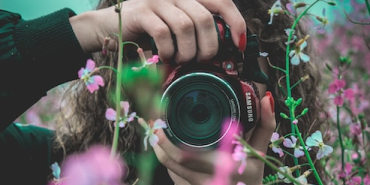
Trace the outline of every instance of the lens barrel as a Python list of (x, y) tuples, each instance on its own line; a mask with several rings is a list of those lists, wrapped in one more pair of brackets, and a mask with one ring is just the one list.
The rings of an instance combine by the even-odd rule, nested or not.
[(175, 144), (189, 146), (193, 148), (199, 148), (206, 149), (216, 147), (218, 142), (227, 134), (222, 131), (222, 128), (233, 128), (239, 124), (240, 116), (240, 107), (238, 98), (230, 84), (225, 80), (214, 74), (206, 72), (192, 72), (178, 78), (167, 87), (163, 95), (161, 100), (163, 111), (162, 119), (166, 122), (168, 126), (165, 132), (168, 138)]

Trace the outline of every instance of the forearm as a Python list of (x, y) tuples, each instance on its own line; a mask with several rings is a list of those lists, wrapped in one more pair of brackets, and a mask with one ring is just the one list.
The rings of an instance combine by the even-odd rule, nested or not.
[[(74, 14), (70, 9), (64, 9), (33, 20), (26, 21), (22, 20), (17, 21), (13, 21), (14, 26), (9, 28), (7, 33), (8, 37), (1, 44), (9, 54), (0, 54), (0, 131), (13, 121), (42, 97), (45, 96), (47, 91), (58, 85), (78, 78), (77, 72), (81, 67), (85, 65), (86, 61), (91, 55), (86, 54), (82, 48), (73, 30), (69, 20)], [(12, 42), (12, 46), (6, 47)]]
[(90, 53), (95, 52), (101, 50), (102, 46), (102, 40), (103, 42), (105, 36), (103, 36), (100, 32), (99, 26), (101, 26), (99, 22), (101, 18), (99, 16), (97, 11), (88, 11), (70, 18), (70, 23), (78, 41), (79, 41), (81, 47), (85, 53)]

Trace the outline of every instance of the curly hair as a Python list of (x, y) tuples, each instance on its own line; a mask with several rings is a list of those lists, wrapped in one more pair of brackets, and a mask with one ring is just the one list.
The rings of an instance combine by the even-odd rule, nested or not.
[[(105, 80), (107, 84), (92, 95), (85, 89), (85, 85), (79, 81), (72, 81), (64, 96), (56, 131), (55, 151), (61, 162), (65, 156), (77, 151), (83, 151), (87, 149), (92, 145), (97, 143), (111, 145), (113, 138), (114, 127), (111, 121), (105, 119), (105, 113), (106, 109), (115, 105), (114, 94), (116, 74), (110, 70), (100, 70), (100, 74)], [(287, 35), (284, 30), (291, 27), (294, 21), (293, 17), (286, 15), (274, 16), (274, 23), (270, 25), (266, 24), (271, 20), (268, 11), (276, 0), (233, 0), (249, 25), (253, 27), (258, 36), (261, 47), (264, 51), (268, 53), (270, 64), (280, 68), (285, 69), (285, 59)], [(297, 66), (290, 66), (290, 78), (293, 83), (308, 75), (308, 79), (300, 83), (293, 89), (291, 94), (294, 99), (302, 98), (301, 106), (297, 107), (297, 113), (308, 107), (309, 109), (307, 114), (299, 118), (298, 126), (303, 137), (321, 128), (326, 121), (320, 117), (320, 113), (324, 112), (324, 104), (319, 92), (319, 87), (321, 80), (321, 75), (315, 64), (313, 50), (310, 46), (310, 40), (308, 40), (308, 46), (305, 50), (311, 57), (311, 61)], [(129, 165), (135, 163), (136, 158), (135, 153), (140, 152), (141, 144), (140, 135), (140, 131), (135, 124), (127, 124), (124, 128), (120, 129), (120, 133), (118, 151), (124, 156), (130, 172), (125, 180), (131, 183), (135, 178), (137, 173), (134, 167)], [(272, 83), (275, 94), (274, 99), (278, 107), (277, 111), (288, 113), (288, 109), (285, 104), (286, 96), (282, 90), (285, 86), (284, 73), (269, 66), (268, 72), (269, 78)], [(109, 52), (104, 57), (100, 51), (93, 54), (94, 60), (98, 66), (105, 65), (116, 67), (117, 55), (115, 52)], [(292, 131), (290, 121), (285, 119), (281, 119), (277, 116), (278, 131), (280, 135), (284, 136)], [(297, 38), (302, 38), (307, 34), (307, 30), (304, 24), (299, 23), (294, 31)], [(294, 161), (292, 157), (285, 155), (285, 157), (279, 158), (286, 166), (294, 166)], [(115, 4), (108, 0), (100, 0), (97, 9), (105, 8)], [(132, 100), (126, 88), (122, 87), (122, 99)], [(316, 163), (316, 167), (323, 179), (324, 177), (322, 167)], [(277, 173), (265, 166), (265, 175)], [(306, 157), (299, 157), (299, 164), (307, 163)], [(308, 178), (311, 183), (316, 183), (315, 178), (311, 174)], [(275, 157), (279, 157), (269, 149), (267, 154)], [(283, 7), (289, 0), (281, 0)], [(313, 159), (315, 154), (311, 152)], [(134, 58), (138, 56), (128, 56)]]

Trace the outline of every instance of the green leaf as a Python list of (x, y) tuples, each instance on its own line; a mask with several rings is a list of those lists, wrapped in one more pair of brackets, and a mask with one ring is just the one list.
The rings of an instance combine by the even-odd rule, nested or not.
[(300, 115), (303, 116), (304, 115), (308, 112), (308, 108), (305, 108), (301, 113)]
[(263, 184), (266, 184), (267, 183), (276, 181), (278, 178), (277, 174), (271, 175), (272, 174), (269, 175), (264, 177), (263, 180)]
[(284, 113), (280, 113), (280, 116), (285, 119), (289, 119), (289, 117)]
[(336, 4), (336, 3), (332, 1), (328, 1), (327, 3), (332, 6), (335, 6)]
[(300, 98), (296, 101), (295, 101), (294, 105), (297, 106), (301, 104), (302, 100), (302, 98)]
[(326, 67), (329, 71), (332, 71), (332, 67), (329, 65), (331, 64), (325, 63)]

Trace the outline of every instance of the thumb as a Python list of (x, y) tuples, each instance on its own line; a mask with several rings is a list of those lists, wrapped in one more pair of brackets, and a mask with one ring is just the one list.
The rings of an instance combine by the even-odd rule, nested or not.
[(271, 92), (267, 91), (261, 101), (261, 118), (259, 122), (254, 130), (250, 139), (249, 140), (250, 145), (257, 150), (262, 152), (266, 152), (271, 137), (275, 129), (276, 125), (275, 115), (274, 108), (274, 100), (272, 96)]

